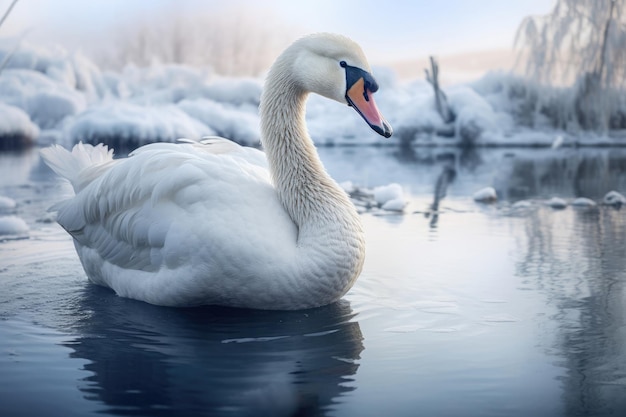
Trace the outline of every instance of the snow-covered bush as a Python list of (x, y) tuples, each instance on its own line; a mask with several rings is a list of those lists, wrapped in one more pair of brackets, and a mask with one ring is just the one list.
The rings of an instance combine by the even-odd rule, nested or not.
[[(576, 99), (582, 94), (580, 90), (585, 88), (585, 83), (577, 83), (571, 87), (552, 87), (541, 84), (533, 80), (509, 73), (495, 72), (486, 75), (480, 79), (470, 84), (473, 89), (490, 104), (492, 108), (497, 109), (510, 115), (515, 125), (537, 129), (560, 129), (576, 133), (581, 128), (592, 128), (598, 121), (591, 121), (589, 117), (600, 117), (593, 111), (579, 107), (582, 103)], [(626, 91), (616, 89), (603, 92), (601, 100), (607, 113), (609, 129), (626, 129)]]
[(30, 145), (39, 134), (39, 129), (30, 119), (28, 115), (21, 109), (0, 102), (0, 150), (14, 149), (24, 147)]
[(452, 111), (457, 115), (455, 123), (456, 135), (462, 146), (471, 146), (476, 145), (483, 132), (489, 130), (495, 130), (499, 127), (498, 117), (491, 106), (475, 91), (468, 87), (459, 87), (449, 92), (448, 99)]
[[(42, 145), (57, 142), (69, 147), (78, 141), (101, 142), (126, 149), (156, 141), (173, 141), (182, 137), (198, 139), (206, 135), (220, 135), (245, 145), (258, 145), (260, 137), (258, 109), (264, 81), (260, 78), (239, 78), (216, 76), (211, 69), (169, 64), (156, 64), (145, 67), (128, 66), (120, 72), (103, 72), (81, 54), (69, 54), (60, 49), (41, 49), (25, 44), (20, 46), (0, 74), (0, 147), (7, 148), (38, 142)], [(552, 145), (556, 138), (587, 124), (598, 124), (589, 119), (594, 113), (577, 106), (575, 98), (584, 94), (585, 83), (569, 88), (546, 87), (522, 77), (506, 73), (490, 73), (474, 83), (446, 88), (449, 104), (456, 117), (453, 123), (445, 124), (436, 109), (432, 86), (423, 80), (401, 83), (390, 68), (376, 67), (373, 71), (381, 89), (374, 95), (377, 105), (394, 129), (394, 135), (388, 139), (380, 138), (350, 107), (316, 95), (309, 96), (306, 115), (309, 132), (318, 145), (362, 145), (375, 144), (480, 146), (485, 145)], [(626, 94), (617, 88), (601, 97), (606, 108), (610, 108), (608, 126), (612, 129), (626, 129)], [(613, 143), (614, 139), (603, 137), (591, 140), (576, 138), (577, 144)], [(13, 44), (0, 41), (0, 61), (15, 48)]]
[(151, 142), (166, 141), (172, 142), (180, 138), (187, 138), (198, 139), (203, 136), (216, 134), (213, 130), (197, 120), (189, 116), (185, 112), (173, 105), (163, 106), (141, 106), (125, 102), (111, 102), (102, 105), (94, 106), (77, 116), (71, 125), (68, 132), (69, 141), (68, 145), (81, 141), (94, 144), (102, 142), (114, 147), (128, 150)]
[(214, 134), (233, 140), (241, 144), (248, 145), (257, 145), (260, 140), (260, 133), (259, 128), (260, 124), (258, 116), (254, 113), (240, 110), (211, 100), (201, 99), (195, 100), (184, 100), (178, 103), (178, 107), (188, 115), (210, 127)]

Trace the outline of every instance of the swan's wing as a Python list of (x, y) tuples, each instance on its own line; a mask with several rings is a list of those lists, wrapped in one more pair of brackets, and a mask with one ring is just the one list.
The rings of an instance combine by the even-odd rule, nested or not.
[[(267, 171), (262, 167), (261, 152), (253, 149), (247, 150), (237, 145), (229, 152), (210, 152), (211, 145), (194, 145), (155, 144), (142, 147), (127, 159), (121, 160), (72, 199), (59, 205), (58, 221), (75, 239), (79, 244), (94, 251), (103, 260), (125, 269), (137, 269), (152, 271), (185, 263), (194, 251), (213, 251), (217, 256), (237, 256), (232, 251), (259, 246), (273, 232), (280, 239), (295, 240), (295, 227), (278, 201)], [(227, 248), (234, 241), (233, 249)]]

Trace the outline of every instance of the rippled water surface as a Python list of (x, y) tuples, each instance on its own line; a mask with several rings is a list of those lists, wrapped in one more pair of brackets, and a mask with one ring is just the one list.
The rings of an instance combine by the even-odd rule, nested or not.
[[(626, 191), (626, 151), (613, 149), (585, 150), (488, 150), (466, 153), (442, 149), (402, 152), (394, 148), (325, 148), (319, 153), (334, 178), (369, 187), (398, 181), (408, 194), (410, 203), (404, 215), (367, 212), (362, 217), (368, 241), (366, 266), (358, 282), (341, 302), (319, 309), (296, 312), (266, 312), (217, 308), (171, 309), (119, 298), (110, 291), (88, 283), (68, 235), (46, 215), (46, 208), (71, 192), (42, 165), (35, 153), (0, 156), (0, 194), (18, 201), (17, 213), (30, 227), (29, 238), (0, 241), (0, 416), (174, 415), (261, 416), (416, 416), (626, 416), (626, 210), (610, 207), (553, 209), (543, 204), (548, 197), (590, 197), (598, 202), (608, 190)], [(493, 184), (502, 198), (496, 205), (479, 205), (470, 198), (477, 189)]]

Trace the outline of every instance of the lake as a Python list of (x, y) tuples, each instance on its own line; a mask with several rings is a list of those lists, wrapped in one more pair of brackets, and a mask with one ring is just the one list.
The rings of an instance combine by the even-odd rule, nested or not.
[[(368, 188), (398, 182), (410, 201), (403, 215), (372, 210), (361, 215), (367, 237), (367, 257), (362, 276), (341, 302), (322, 308), (295, 312), (273, 312), (215, 308), (172, 309), (120, 298), (110, 291), (88, 283), (69, 236), (45, 213), (48, 207), (71, 193), (70, 187), (53, 176), (34, 152), (0, 155), (0, 194), (18, 202), (17, 213), (30, 227), (29, 238), (0, 241), (0, 416), (87, 416), (91, 415), (184, 416), (626, 416), (626, 209), (607, 206), (555, 209), (544, 203), (553, 196), (569, 200), (583, 196), (599, 202), (609, 190), (626, 191), (626, 149), (487, 149), (470, 151), (442, 148), (331, 147), (319, 149), (323, 161), (334, 178)], [(500, 197), (496, 204), (474, 203), (472, 193), (486, 186), (494, 186)]]

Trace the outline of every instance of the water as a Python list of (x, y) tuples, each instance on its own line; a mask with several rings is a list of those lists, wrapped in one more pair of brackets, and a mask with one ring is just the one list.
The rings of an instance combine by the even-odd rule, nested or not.
[[(399, 181), (411, 195), (407, 215), (362, 214), (368, 241), (366, 267), (355, 286), (340, 303), (319, 309), (296, 312), (267, 312), (214, 308), (180, 309), (163, 308), (121, 298), (87, 282), (69, 237), (44, 212), (49, 205), (71, 193), (68, 186), (56, 180), (33, 153), (0, 156), (0, 194), (18, 201), (18, 213), (30, 226), (30, 237), (0, 242), (0, 416), (178, 415), (255, 416), (414, 416), (621, 416), (626, 415), (626, 211), (608, 207), (556, 210), (541, 204), (546, 198), (586, 196), (598, 200), (609, 190), (626, 191), (626, 149), (489, 150), (467, 153), (441, 149), (403, 153), (394, 148), (326, 148), (319, 151), (333, 177), (370, 187)], [(484, 206), (472, 202), (472, 192), (493, 184), (502, 197), (498, 205)], [(437, 182), (440, 196), (437, 213), (431, 212)], [(523, 207), (512, 205), (522, 199), (530, 202)]]

